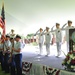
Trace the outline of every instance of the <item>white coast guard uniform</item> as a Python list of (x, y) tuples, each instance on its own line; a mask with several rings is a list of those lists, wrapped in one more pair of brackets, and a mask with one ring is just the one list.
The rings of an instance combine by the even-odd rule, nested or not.
[(60, 56), (61, 52), (61, 48), (62, 38), (62, 34), (60, 29), (55, 29), (57, 30), (54, 30), (56, 36), (56, 40), (57, 50), (57, 56)]
[(46, 47), (47, 57), (50, 53), (50, 46), (51, 36), (50, 32), (46, 32), (45, 35), (45, 41)]
[(42, 31), (41, 33), (37, 33), (35, 34), (39, 36), (38, 42), (39, 40), (39, 44), (40, 54), (42, 54), (43, 45), (44, 39), (44, 38)]
[(15, 37), (15, 34), (10, 34), (10, 37), (13, 38)]
[(62, 38), (62, 34), (60, 29), (56, 29), (56, 38), (57, 50), (57, 55), (59, 56), (61, 53), (61, 48)]

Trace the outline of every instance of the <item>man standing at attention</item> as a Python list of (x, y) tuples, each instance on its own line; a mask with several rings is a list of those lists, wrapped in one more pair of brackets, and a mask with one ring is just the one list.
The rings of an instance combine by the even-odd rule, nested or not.
[(62, 27), (63, 28), (61, 29), (66, 31), (65, 38), (66, 36), (67, 48), (67, 54), (69, 51), (69, 29), (74, 29), (74, 26), (72, 26), (72, 21), (68, 20), (67, 24), (68, 22), (68, 26), (64, 27), (66, 28)]
[(22, 75), (22, 49), (21, 36), (17, 35), (16, 34), (15, 41), (16, 39), (16, 43), (15, 43), (13, 48), (12, 48), (14, 56), (15, 56), (14, 59), (14, 60), (16, 67), (17, 75)]
[(61, 53), (61, 47), (62, 39), (62, 35), (60, 27), (60, 24), (58, 23), (56, 23), (56, 29), (51, 31), (52, 32), (54, 32), (56, 36), (56, 40), (57, 50), (57, 57), (60, 57)]
[[(49, 29), (49, 27), (46, 27), (46, 28), (43, 33), (44, 34), (45, 34), (45, 39), (46, 51), (47, 52), (46, 56), (49, 56), (50, 52), (50, 43), (51, 37)], [(45, 31), (46, 29), (46, 32)], [(44, 33), (44, 32), (45, 32), (45, 33)]]
[(43, 54), (42, 53), (43, 46), (44, 38), (43, 33), (42, 35), (43, 29), (41, 27), (36, 33), (34, 36), (37, 35), (39, 36), (39, 40), (38, 38), (39, 43), (39, 47), (40, 51), (39, 55)]
[(9, 73), (9, 65), (8, 60), (10, 55), (11, 49), (10, 50), (11, 45), (9, 33), (8, 35), (7, 33), (6, 38), (3, 45), (4, 45), (4, 52), (3, 50), (4, 56), (4, 64), (5, 68), (4, 66), (5, 70), (5, 73)]

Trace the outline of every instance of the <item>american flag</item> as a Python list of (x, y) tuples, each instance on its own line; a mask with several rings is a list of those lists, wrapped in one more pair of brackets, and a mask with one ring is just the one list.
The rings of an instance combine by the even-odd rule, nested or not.
[(2, 8), (0, 20), (0, 26), (2, 29), (3, 30), (2, 35), (5, 36), (5, 15), (4, 8), (4, 4), (3, 2)]
[(3, 30), (4, 24), (3, 20), (2, 22), (2, 17), (0, 17), (0, 26)]

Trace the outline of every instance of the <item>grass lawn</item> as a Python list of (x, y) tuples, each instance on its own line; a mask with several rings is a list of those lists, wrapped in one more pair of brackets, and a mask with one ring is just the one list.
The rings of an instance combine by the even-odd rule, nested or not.
[[(7, 74), (2, 71), (1, 70), (1, 63), (0, 65), (0, 75), (10, 75), (10, 73)], [(23, 73), (22, 75), (24, 75)]]
[(11, 74), (7, 74), (2, 71), (1, 70), (1, 63), (0, 65), (0, 75), (9, 75)]

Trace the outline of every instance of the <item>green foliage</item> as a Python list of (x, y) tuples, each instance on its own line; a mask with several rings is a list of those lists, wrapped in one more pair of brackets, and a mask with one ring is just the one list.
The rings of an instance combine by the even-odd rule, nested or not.
[(32, 42), (31, 45), (36, 46), (38, 45), (37, 42)]
[(27, 34), (27, 36), (31, 37), (31, 36), (35, 35), (32, 33), (31, 34)]
[(31, 34), (27, 34), (26, 38), (28, 39), (32, 39), (31, 38), (34, 34), (32, 32)]

